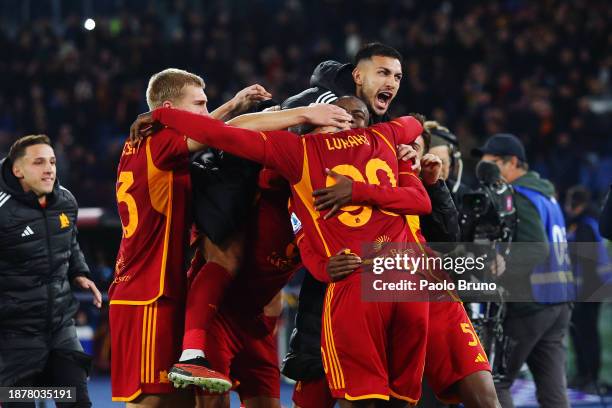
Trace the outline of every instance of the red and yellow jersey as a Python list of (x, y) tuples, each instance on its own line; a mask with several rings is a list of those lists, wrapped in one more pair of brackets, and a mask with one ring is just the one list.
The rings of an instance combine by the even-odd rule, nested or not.
[(116, 264), (114, 279), (109, 291), (111, 304), (135, 304), (139, 305), (151, 303), (163, 295), (175, 298), (183, 298), (186, 288), (185, 252), (188, 226), (191, 218), (191, 184), (189, 170), (189, 153), (185, 137), (172, 129), (165, 129), (143, 141), (137, 149), (126, 143), (120, 159), (116, 187), (116, 195), (123, 233)]
[(323, 219), (324, 214), (315, 209), (312, 194), (314, 190), (333, 185), (335, 181), (325, 173), (325, 168), (346, 176), (356, 181), (378, 186), (397, 187), (399, 175), (396, 146), (401, 143), (410, 144), (415, 137), (404, 131), (405, 126), (401, 121), (379, 124), (366, 129), (357, 129), (338, 133), (306, 135), (302, 140), (302, 170), (299, 178), (292, 186), (294, 202), (294, 209), (306, 232), (305, 239), (309, 241), (313, 250), (326, 257), (333, 255), (343, 248), (349, 248), (354, 254), (362, 254), (364, 246), (376, 242), (406, 242), (408, 230), (405, 218), (398, 214), (368, 205), (353, 205), (343, 207), (339, 214), (327, 220)]
[[(193, 138), (232, 154), (260, 163), (282, 175), (290, 184), (294, 201), (294, 209), (304, 228), (305, 236), (314, 252), (327, 258), (345, 247), (357, 254), (362, 254), (363, 246), (378, 242), (406, 242), (409, 231), (405, 217), (367, 204), (343, 207), (341, 212), (328, 220), (324, 220), (325, 212), (316, 211), (312, 191), (334, 184), (334, 180), (326, 175), (326, 168), (345, 175), (358, 182), (383, 189), (397, 186), (400, 173), (396, 148), (397, 144), (410, 144), (422, 133), (422, 127), (414, 117), (403, 117), (391, 122), (378, 124), (365, 129), (353, 129), (335, 133), (311, 134), (299, 138), (293, 133), (284, 131), (258, 132), (232, 127), (214, 119), (169, 108), (159, 108), (152, 113), (154, 119)], [(430, 210), (432, 204), (427, 200)]]

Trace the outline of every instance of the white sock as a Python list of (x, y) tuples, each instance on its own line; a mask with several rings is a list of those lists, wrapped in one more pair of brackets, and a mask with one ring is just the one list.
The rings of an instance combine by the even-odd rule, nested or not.
[(205, 357), (205, 355), (203, 350), (195, 349), (184, 349), (179, 360), (179, 362), (181, 362), (199, 357)]

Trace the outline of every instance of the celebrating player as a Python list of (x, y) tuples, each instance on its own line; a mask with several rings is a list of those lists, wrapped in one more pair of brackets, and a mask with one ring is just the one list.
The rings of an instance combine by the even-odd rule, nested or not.
[[(187, 281), (183, 266), (185, 262), (186, 233), (191, 221), (191, 186), (189, 170), (189, 152), (204, 148), (204, 139), (194, 136), (187, 137), (173, 129), (166, 128), (158, 132), (154, 138), (147, 137), (139, 144), (126, 143), (119, 163), (117, 186), (117, 199), (123, 230), (123, 236), (117, 259), (115, 277), (110, 290), (110, 320), (111, 332), (113, 401), (124, 401), (133, 406), (193, 406), (193, 394), (189, 392), (175, 392), (168, 380), (167, 373), (180, 354)], [(150, 107), (173, 107), (189, 113), (195, 117), (205, 117), (208, 113), (203, 79), (195, 75), (178, 69), (167, 69), (151, 77), (147, 91), (147, 102)], [(265, 99), (269, 94), (255, 85), (250, 92), (243, 92), (236, 101), (213, 114), (225, 115), (247, 99)], [(315, 108), (320, 124), (337, 123), (330, 119), (338, 107)], [(272, 118), (280, 128), (290, 125), (302, 111), (294, 111)], [(226, 377), (211, 371), (212, 388), (227, 389), (231, 384)], [(262, 121), (252, 117), (240, 119), (240, 126), (256, 123), (270, 125), (268, 119)]]
[[(313, 250), (325, 258), (347, 246), (353, 253), (361, 253), (361, 243), (383, 239), (398, 242), (406, 242), (408, 231), (405, 219), (367, 206), (357, 208), (358, 214), (346, 212), (326, 220), (320, 218), (325, 214), (314, 209), (311, 195), (314, 188), (326, 186), (325, 168), (348, 174), (354, 178), (380, 184), (377, 173), (387, 174), (383, 182), (397, 186), (398, 172), (396, 145), (410, 143), (423, 131), (420, 123), (410, 116), (364, 129), (358, 129), (329, 134), (311, 134), (299, 139), (290, 132), (255, 132), (231, 127), (212, 119), (168, 108), (162, 108), (140, 116), (133, 125), (131, 132), (137, 133), (141, 127), (158, 121), (187, 135), (197, 134), (217, 148), (263, 164), (279, 172), (290, 183), (297, 213), (303, 221), (306, 239), (310, 240)], [(352, 400), (395, 399), (413, 402), (419, 398), (427, 328), (428, 308), (427, 303), (367, 303), (360, 300), (359, 274), (355, 274), (341, 282), (329, 285), (327, 308), (329, 322), (323, 348), (330, 364), (328, 380), (335, 385), (332, 390), (333, 397), (344, 400), (343, 404), (353, 405)], [(385, 335), (388, 328), (394, 334), (388, 340)], [(409, 333), (403, 329), (407, 324), (413, 329)], [(388, 354), (395, 356), (387, 365)]]

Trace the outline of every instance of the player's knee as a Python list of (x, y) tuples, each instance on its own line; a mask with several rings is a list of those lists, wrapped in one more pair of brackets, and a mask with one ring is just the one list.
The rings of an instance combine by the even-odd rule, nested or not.
[(235, 241), (237, 242), (232, 241), (222, 246), (217, 245), (206, 239), (204, 243), (204, 253), (207, 262), (213, 262), (221, 266), (227, 270), (230, 275), (235, 276), (242, 265), (243, 259), (243, 246), (241, 242)]

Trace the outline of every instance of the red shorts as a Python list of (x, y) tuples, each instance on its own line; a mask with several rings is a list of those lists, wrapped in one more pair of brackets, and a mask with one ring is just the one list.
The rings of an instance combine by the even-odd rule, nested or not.
[(262, 317), (258, 319), (250, 319), (245, 322), (221, 310), (215, 317), (207, 334), (207, 355), (211, 368), (230, 377), (236, 385), (235, 390), (239, 394), (242, 401), (255, 397), (261, 397), (280, 398), (280, 377), (276, 331), (275, 329), (277, 317)]
[(331, 395), (325, 376), (319, 379), (307, 381), (298, 381), (295, 386), (292, 399), (296, 406), (300, 408), (334, 408), (336, 400)]
[(452, 386), (458, 381), (473, 373), (480, 371), (491, 371), (487, 356), (461, 302), (431, 302), (430, 307), (430, 313), (427, 352), (424, 374), (438, 399), (448, 404), (460, 402), (456, 393)]
[(421, 392), (421, 384), (425, 360), (427, 331), (429, 312), (429, 304), (425, 302), (402, 303), (398, 302), (364, 302), (361, 298), (361, 281), (360, 274), (354, 274), (339, 282), (329, 284), (326, 293), (322, 323), (322, 350), (323, 364), (332, 396), (337, 399), (355, 400), (370, 399), (389, 400), (390, 397), (414, 403), (419, 399)]
[(168, 298), (161, 298), (149, 305), (111, 305), (109, 314), (111, 341), (111, 368), (112, 400), (128, 402), (133, 400), (141, 394), (159, 394), (172, 393), (176, 389), (168, 382), (167, 373), (180, 356), (182, 339), (184, 316), (184, 305)]

